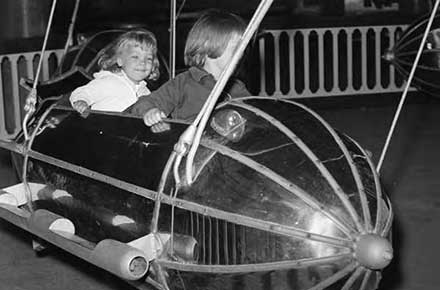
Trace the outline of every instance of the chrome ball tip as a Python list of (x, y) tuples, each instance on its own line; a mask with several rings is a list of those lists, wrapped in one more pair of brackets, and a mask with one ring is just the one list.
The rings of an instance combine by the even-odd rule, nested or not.
[(369, 269), (376, 270), (382, 269), (386, 267), (391, 261), (393, 257), (393, 251), (391, 243), (386, 239), (376, 234), (366, 234), (359, 236), (355, 245), (355, 256), (359, 263), (363, 266)]

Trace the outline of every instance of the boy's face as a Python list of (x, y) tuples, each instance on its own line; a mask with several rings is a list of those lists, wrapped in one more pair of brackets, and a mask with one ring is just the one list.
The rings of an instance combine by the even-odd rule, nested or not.
[(240, 40), (240, 36), (238, 35), (234, 35), (229, 42), (222, 55), (216, 59), (218, 65), (221, 70), (224, 70), (231, 60), (236, 50)]
[(117, 59), (118, 64), (125, 73), (130, 80), (136, 83), (147, 78), (150, 74), (152, 69), (153, 61), (153, 54), (151, 49), (145, 49), (138, 45), (126, 44), (125, 48), (121, 52)]

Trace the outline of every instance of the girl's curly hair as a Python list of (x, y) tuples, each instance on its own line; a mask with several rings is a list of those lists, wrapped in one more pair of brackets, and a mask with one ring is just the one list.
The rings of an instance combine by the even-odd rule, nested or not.
[(98, 63), (101, 69), (113, 72), (119, 72), (121, 69), (117, 62), (117, 58), (121, 53), (124, 48), (129, 44), (142, 47), (144, 49), (151, 49), (153, 57), (153, 60), (151, 72), (147, 79), (152, 80), (156, 80), (160, 77), (159, 66), (159, 61), (157, 55), (157, 41), (153, 33), (147, 30), (143, 29), (139, 29), (126, 32), (118, 37), (115, 41), (113, 41), (109, 48), (103, 51), (99, 58)]

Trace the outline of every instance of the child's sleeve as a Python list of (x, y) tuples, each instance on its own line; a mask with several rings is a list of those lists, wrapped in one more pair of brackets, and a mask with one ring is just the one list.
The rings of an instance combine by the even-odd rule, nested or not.
[(142, 117), (148, 111), (154, 108), (157, 108), (165, 113), (167, 116), (171, 114), (179, 103), (180, 98), (182, 98), (183, 92), (184, 80), (179, 74), (176, 78), (168, 81), (155, 91), (154, 91), (149, 95), (140, 97), (137, 102), (125, 111), (134, 115)]
[(103, 79), (94, 79), (87, 84), (83, 86), (76, 88), (71, 94), (69, 98), (71, 104), (77, 101), (84, 101), (90, 106), (97, 102), (98, 102), (105, 98), (106, 94), (108, 94), (109, 89), (108, 83)]
[(230, 94), (232, 98), (237, 98), (251, 96), (251, 94), (248, 90), (246, 86), (243, 82), (238, 79), (234, 79), (232, 84), (230, 88), (228, 93)]

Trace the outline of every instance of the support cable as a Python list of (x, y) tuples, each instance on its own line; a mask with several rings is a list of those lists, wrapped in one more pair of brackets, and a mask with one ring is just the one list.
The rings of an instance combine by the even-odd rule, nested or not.
[(425, 43), (427, 38), (435, 16), (439, 6), (440, 0), (436, 0), (434, 7), (432, 11), (426, 28), (422, 39), (414, 62), (403, 93), (396, 112), (391, 126), (384, 146), (376, 169), (377, 172), (380, 173), (381, 168), (393, 133), (398, 119), (401, 111), (409, 89), (411, 82), (413, 78)]
[(44, 53), (46, 49), (48, 37), (50, 32), (51, 27), (57, 0), (53, 0), (49, 18), (48, 23), (46, 30), (42, 48), (39, 61), (32, 88), (27, 97), (26, 100), (24, 109), (26, 113), (23, 119), (22, 125), (24, 136), (26, 141), (29, 140), (29, 135), (27, 131), (27, 123), (30, 118), (35, 111), (35, 107), (37, 100), (37, 93), (36, 89), (38, 82), (39, 77), (41, 70), (42, 64), (44, 57)]

